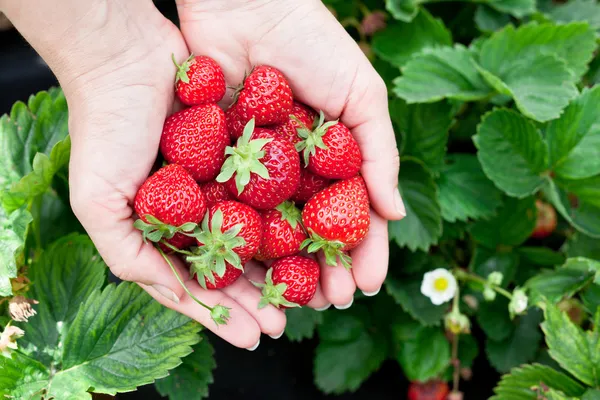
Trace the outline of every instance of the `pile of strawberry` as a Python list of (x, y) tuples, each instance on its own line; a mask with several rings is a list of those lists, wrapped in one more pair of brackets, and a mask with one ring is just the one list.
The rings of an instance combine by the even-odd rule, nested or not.
[(369, 198), (363, 178), (359, 175), (362, 159), (358, 145), (347, 127), (338, 121), (325, 121), (325, 116), (294, 100), (291, 88), (281, 72), (270, 66), (255, 66), (235, 92), (233, 104), (224, 112), (217, 104), (225, 96), (226, 84), (222, 69), (213, 59), (203, 56), (191, 56), (177, 68), (176, 93), (181, 101), (189, 107), (168, 117), (164, 124), (159, 148), (166, 164), (149, 177), (139, 189), (135, 199), (136, 227), (142, 231), (144, 239), (157, 243), (160, 253), (178, 253), (204, 289), (218, 289), (231, 285), (243, 274), (244, 264), (253, 258), (270, 264), (264, 284), (259, 284), (263, 295), (259, 308), (269, 304), (282, 308), (306, 305), (315, 294), (320, 273), (318, 263), (308, 254), (322, 251), (327, 264), (351, 267), (351, 260), (347, 253), (364, 239), (369, 227)]

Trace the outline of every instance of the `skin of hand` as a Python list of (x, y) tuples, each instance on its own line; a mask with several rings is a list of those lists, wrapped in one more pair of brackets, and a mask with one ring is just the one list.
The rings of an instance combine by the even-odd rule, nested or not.
[[(138, 188), (149, 174), (157, 154), (163, 120), (172, 111), (174, 102), (173, 81), (175, 70), (170, 58), (172, 52), (179, 61), (185, 59), (190, 50), (213, 57), (223, 66), (228, 83), (239, 83), (251, 65), (263, 63), (277, 66), (288, 76), (297, 97), (332, 117), (339, 117), (352, 129), (362, 149), (365, 163), (362, 171), (367, 182), (374, 208), (371, 231), (363, 244), (353, 252), (354, 267), (351, 273), (340, 267), (323, 268), (323, 284), (311, 306), (318, 307), (331, 303), (338, 305), (350, 302), (356, 286), (367, 292), (379, 289), (386, 273), (388, 249), (386, 219), (400, 219), (403, 214), (402, 202), (396, 194), (398, 159), (388, 114), (385, 87), (358, 48), (320, 2), (306, 1), (310, 6), (297, 7), (293, 1), (270, 2), (214, 1), (183, 2), (178, 4), (183, 34), (156, 10), (150, 0), (96, 0), (92, 2), (32, 0), (21, 2), (0, 0), (0, 7), (53, 70), (65, 92), (69, 106), (69, 126), (72, 142), (70, 169), (71, 199), (73, 209), (114, 274), (122, 279), (137, 282), (161, 303), (198, 321), (230, 343), (241, 348), (252, 348), (258, 344), (261, 333), (279, 336), (285, 327), (285, 313), (271, 306), (258, 310), (259, 292), (250, 282), (264, 279), (264, 269), (253, 263), (247, 264), (245, 276), (224, 290), (205, 291), (189, 277), (183, 265), (176, 263), (179, 272), (194, 295), (209, 305), (220, 304), (230, 308), (231, 317), (227, 325), (218, 327), (210, 320), (208, 312), (186, 295), (166, 263), (152, 245), (143, 243), (140, 232), (133, 228), (133, 200)], [(196, 42), (192, 37), (199, 34), (209, 39)], [(328, 62), (327, 57), (337, 56), (342, 58)], [(311, 35), (298, 36), (303, 29)]]

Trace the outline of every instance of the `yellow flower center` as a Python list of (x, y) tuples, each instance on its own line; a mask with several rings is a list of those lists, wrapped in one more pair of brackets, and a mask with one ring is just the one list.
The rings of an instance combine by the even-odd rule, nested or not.
[(436, 278), (433, 284), (435, 290), (439, 292), (441, 292), (445, 291), (448, 287), (448, 280), (444, 277), (438, 277), (440, 278)]

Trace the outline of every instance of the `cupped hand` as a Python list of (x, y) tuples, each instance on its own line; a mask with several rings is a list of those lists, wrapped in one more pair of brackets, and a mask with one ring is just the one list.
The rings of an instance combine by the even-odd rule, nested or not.
[[(248, 266), (247, 275), (225, 290), (204, 291), (182, 265), (175, 260), (178, 272), (193, 295), (211, 307), (218, 304), (231, 308), (228, 324), (217, 326), (210, 318), (210, 313), (186, 294), (160, 253), (150, 244), (145, 244), (140, 233), (133, 225), (133, 201), (138, 188), (148, 176), (156, 158), (164, 120), (173, 110), (175, 68), (171, 59), (172, 52), (179, 59), (185, 59), (189, 52), (179, 30), (159, 13), (151, 3), (137, 1), (94, 11), (99, 12), (98, 23), (87, 36), (80, 33), (71, 40), (83, 40), (72, 47), (74, 54), (54, 54), (50, 64), (56, 71), (69, 103), (72, 150), (70, 165), (71, 200), (73, 209), (114, 274), (124, 280), (136, 282), (161, 303), (198, 321), (226, 340), (239, 347), (251, 348), (258, 343), (261, 332), (275, 336), (282, 333), (286, 322), (284, 313), (272, 306), (258, 310), (259, 295), (249, 279), (260, 279), (260, 271)], [(115, 32), (121, 32), (117, 38), (110, 38)]]
[[(350, 307), (356, 287), (369, 296), (379, 291), (387, 273), (388, 251), (387, 220), (400, 219), (406, 214), (397, 187), (399, 158), (388, 110), (386, 86), (357, 45), (320, 0), (254, 0), (177, 0), (181, 31), (189, 48), (194, 54), (211, 56), (222, 66), (228, 86), (237, 86), (253, 66), (264, 64), (273, 66), (281, 70), (290, 82), (295, 98), (317, 110), (323, 110), (330, 119), (339, 119), (350, 128), (361, 149), (363, 159), (362, 174), (367, 184), (372, 205), (370, 231), (361, 245), (352, 251), (353, 266), (350, 272), (341, 266), (327, 266), (321, 258), (321, 281), (316, 296), (309, 305), (318, 309), (333, 304), (340, 308)], [(262, 269), (254, 267), (252, 273), (258, 275)], [(232, 99), (226, 95), (225, 104)]]

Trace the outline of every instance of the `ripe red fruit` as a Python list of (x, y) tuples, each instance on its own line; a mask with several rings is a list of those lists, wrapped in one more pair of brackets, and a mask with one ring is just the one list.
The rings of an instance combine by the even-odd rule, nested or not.
[(304, 203), (310, 199), (313, 195), (329, 186), (330, 180), (321, 176), (314, 174), (305, 168), (301, 168), (300, 182), (298, 188), (292, 196), (290, 200), (299, 203)]
[(254, 117), (257, 126), (264, 126), (278, 124), (285, 122), (288, 118), (292, 108), (293, 97), (291, 89), (287, 81), (281, 72), (275, 68), (268, 66), (262, 65), (254, 68), (251, 72), (245, 79), (243, 85), (237, 90), (235, 102), (234, 104), (241, 119), (244, 125)]
[(536, 200), (537, 218), (535, 229), (531, 235), (532, 238), (541, 239), (545, 238), (549, 236), (553, 233), (556, 228), (557, 224), (557, 217), (555, 209), (550, 205), (541, 201), (542, 200)]
[(257, 209), (271, 209), (290, 198), (297, 188), (300, 180), (300, 162), (299, 157), (293, 145), (286, 140), (278, 138), (272, 130), (261, 128), (254, 129), (254, 119), (245, 126), (243, 136), (239, 139), (235, 147), (227, 147), (226, 152), (228, 157), (223, 165), (221, 172), (216, 179), (219, 182), (224, 182), (228, 190), (239, 200)]
[(135, 222), (134, 226), (142, 231), (144, 239), (157, 242), (164, 238), (170, 244), (180, 249), (188, 247), (194, 243), (194, 239), (181, 233), (193, 231), (197, 224), (201, 222), (207, 208), (205, 196), (199, 186), (184, 168), (174, 163), (161, 168), (146, 180), (139, 189), (134, 200), (134, 209), (140, 219)]
[(229, 264), (227, 264), (224, 275), (220, 277), (215, 273), (213, 271), (213, 281), (212, 283), (209, 277), (205, 277), (205, 288), (210, 290), (211, 289), (221, 289), (232, 284), (242, 275), (243, 271), (240, 269), (236, 268)]
[(319, 279), (320, 273), (320, 269), (317, 262), (309, 258), (301, 256), (289, 256), (276, 260), (269, 269), (265, 278), (265, 284), (254, 284), (262, 289), (262, 297), (257, 307), (262, 308), (269, 304), (283, 308), (304, 306), (314, 297)]
[(279, 258), (296, 254), (300, 251), (300, 247), (302, 243), (307, 237), (301, 224), (301, 213), (292, 202), (284, 202), (273, 209), (261, 212), (262, 222), (262, 242), (255, 258), (260, 261)]
[(304, 128), (312, 129), (313, 124), (317, 116), (316, 112), (300, 103), (294, 101), (291, 112), (288, 118), (285, 122), (274, 127), (275, 132), (280, 135), (289, 139), (294, 145), (302, 140), (301, 139), (297, 132), (297, 128)]
[(446, 382), (436, 380), (432, 380), (425, 383), (416, 382), (412, 382), (409, 387), (408, 394), (408, 400), (446, 400), (449, 393), (449, 388)]
[(218, 182), (214, 181), (210, 181), (202, 184), (200, 186), (202, 190), (206, 197), (207, 205), (209, 207), (219, 202), (233, 199), (229, 192), (223, 183)]
[(324, 115), (321, 111), (317, 127), (312, 131), (307, 127), (298, 129), (298, 134), (303, 140), (296, 144), (296, 149), (303, 154), (305, 164), (311, 172), (324, 177), (332, 179), (346, 179), (350, 178), (358, 173), (362, 164), (362, 158), (358, 144), (347, 127), (340, 122), (336, 121), (324, 122)]
[(217, 105), (212, 104), (193, 107), (176, 113), (168, 117), (164, 125), (160, 145), (160, 149), (165, 159), (170, 163), (182, 165), (192, 176), (197, 182), (205, 182), (213, 179), (217, 176), (225, 158), (224, 152), (229, 142), (229, 137), (226, 130), (225, 117), (223, 112)]
[(328, 265), (336, 265), (338, 256), (343, 265), (347, 268), (351, 267), (351, 258), (343, 252), (353, 249), (363, 240), (367, 233), (370, 225), (369, 202), (367, 189), (364, 180), (360, 175), (355, 177), (337, 182), (313, 196), (306, 204), (302, 212), (302, 219), (310, 238), (303, 243), (302, 248), (306, 247), (310, 253), (323, 250)]
[(173, 54), (173, 61), (178, 70), (176, 76), (176, 92), (181, 101), (188, 106), (200, 105), (220, 102), (224, 95), (226, 90), (225, 79), (221, 67), (212, 58), (205, 56), (191, 56), (180, 65), (177, 63)]
[(225, 111), (226, 122), (227, 126), (227, 130), (229, 134), (231, 142), (235, 143), (243, 134), (244, 124), (241, 119), (237, 111), (235, 104)]

